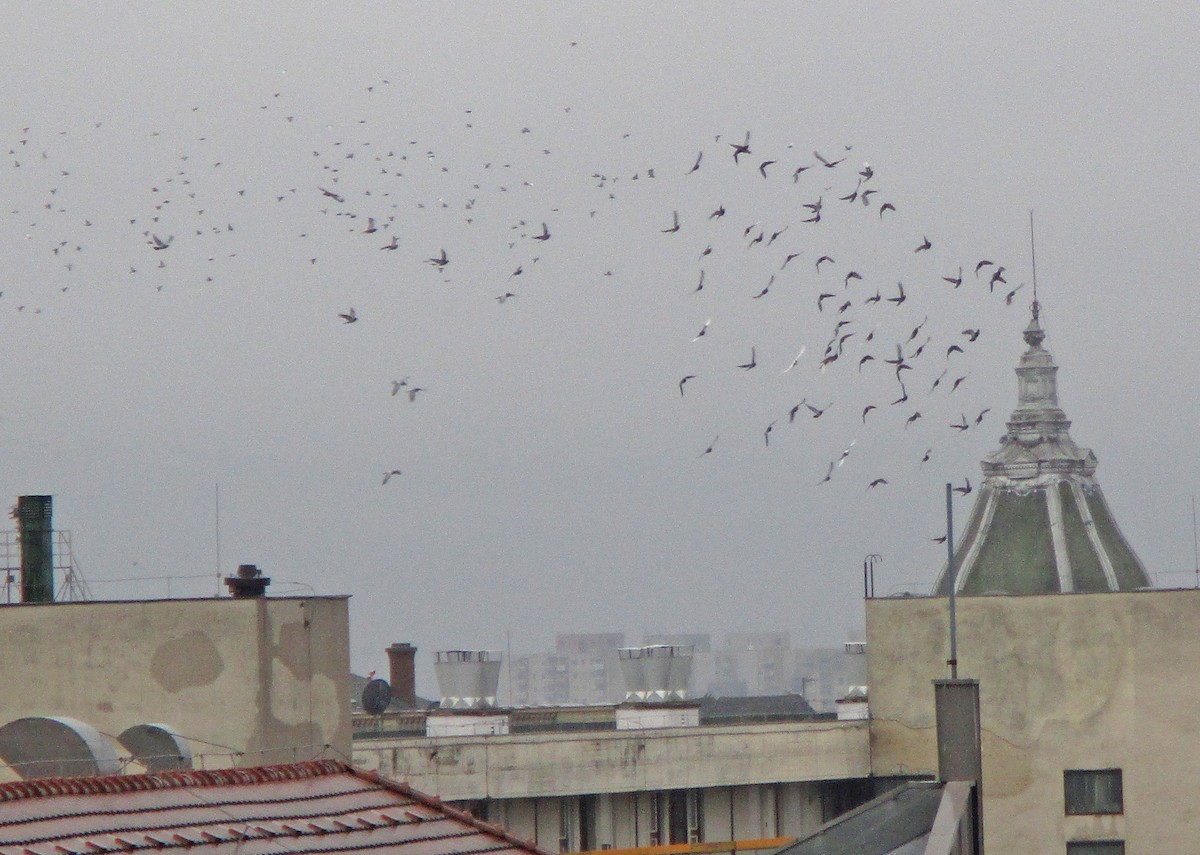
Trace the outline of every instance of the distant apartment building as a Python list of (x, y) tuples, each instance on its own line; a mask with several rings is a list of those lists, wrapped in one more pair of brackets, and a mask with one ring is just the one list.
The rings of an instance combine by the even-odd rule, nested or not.
[[(693, 651), (693, 666), (688, 695), (730, 697), (800, 695), (819, 711), (831, 712), (850, 686), (866, 683), (866, 667), (861, 644), (852, 643), (839, 648), (793, 648), (789, 631), (729, 633), (722, 648), (715, 647), (710, 633), (646, 633), (641, 644), (691, 647)], [(505, 664), (500, 691), (506, 703), (518, 706), (612, 703), (623, 699), (625, 689), (620, 672), (617, 650), (626, 644), (625, 633), (558, 634), (554, 651), (513, 655)]]

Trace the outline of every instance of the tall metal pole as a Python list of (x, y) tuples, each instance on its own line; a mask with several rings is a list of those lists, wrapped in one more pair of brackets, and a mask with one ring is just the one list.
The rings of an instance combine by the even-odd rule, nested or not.
[(950, 656), (947, 663), (950, 667), (952, 679), (958, 679), (957, 666), (956, 597), (956, 588), (957, 582), (954, 555), (952, 503), (952, 483), (945, 483), (947, 537), (946, 535), (949, 585)]

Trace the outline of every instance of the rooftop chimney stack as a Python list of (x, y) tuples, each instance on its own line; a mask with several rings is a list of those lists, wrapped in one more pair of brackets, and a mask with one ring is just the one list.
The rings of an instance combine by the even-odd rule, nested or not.
[(417, 708), (417, 701), (415, 689), (415, 655), (417, 647), (409, 643), (393, 643), (386, 650), (390, 668), (390, 681), (393, 697), (400, 706), (407, 709)]
[(226, 576), (224, 580), (233, 598), (260, 598), (265, 596), (265, 591), (271, 580), (269, 577), (265, 577), (257, 566), (252, 564), (243, 564), (238, 567), (236, 576)]
[(47, 603), (54, 602), (52, 504), (52, 497), (27, 495), (18, 498), (17, 513), (21, 553), (22, 599), (24, 603)]

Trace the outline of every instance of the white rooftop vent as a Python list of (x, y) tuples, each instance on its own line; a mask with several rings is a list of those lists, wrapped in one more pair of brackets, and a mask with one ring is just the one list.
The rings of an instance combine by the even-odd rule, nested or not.
[(681, 701), (686, 699), (694, 651), (694, 645), (650, 645), (639, 647), (619, 648), (618, 652), (626, 688), (626, 701), (651, 702)]
[(441, 693), (440, 708), (445, 709), (479, 709), (495, 707), (502, 657), (500, 651), (476, 650), (436, 651), (434, 669)]

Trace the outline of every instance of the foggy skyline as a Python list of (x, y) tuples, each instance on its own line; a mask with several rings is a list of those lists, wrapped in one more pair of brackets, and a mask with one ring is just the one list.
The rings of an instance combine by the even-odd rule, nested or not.
[[(713, 632), (787, 629), (798, 646), (836, 645), (861, 622), (861, 560), (879, 552), (878, 590), (928, 589), (942, 563), (943, 483), (976, 479), (1017, 399), (1014, 373), (1031, 296), (1029, 210), (1036, 211), (1038, 296), (1072, 437), (1099, 457), (1097, 476), (1124, 534), (1159, 585), (1193, 584), (1192, 499), (1198, 474), (1189, 443), (1196, 406), (1198, 215), (1191, 175), (1199, 140), (1191, 5), (1112, 6), (1088, 15), (1072, 4), (653, 6), (527, 4), (387, 7), (261, 4), (232, 16), (216, 6), (59, 4), (14, 8), (2, 43), (14, 71), (3, 89), (0, 337), (9, 374), (2, 484), (8, 496), (49, 492), (96, 598), (166, 596), (165, 575), (173, 596), (213, 595), (218, 580), (213, 485), (220, 485), (220, 574), (254, 562), (274, 579), (270, 593), (351, 593), (352, 667), (384, 670), (390, 641), (442, 648), (547, 649), (556, 631)], [(934, 340), (906, 378), (913, 406), (893, 406), (895, 382), (883, 357)], [(854, 303), (844, 359), (818, 370), (843, 295)], [(972, 271), (981, 258), (1005, 266), (1011, 307)], [(878, 194), (869, 206), (842, 201), (868, 162)], [(954, 394), (930, 386), (946, 365), (968, 378)], [(787, 417), (801, 399), (829, 410), (818, 419)], [(962, 355), (945, 350), (967, 327), (982, 331)], [(907, 303), (863, 305), (873, 292), (889, 298), (904, 281)], [(815, 151), (846, 162), (800, 173)], [(988, 408), (983, 424), (961, 432), (948, 425)], [(750, 224), (779, 239), (748, 248)], [(752, 156), (731, 157), (749, 131)], [(818, 198), (823, 221), (803, 223)], [(954, 507), (964, 522), (974, 493)]]

